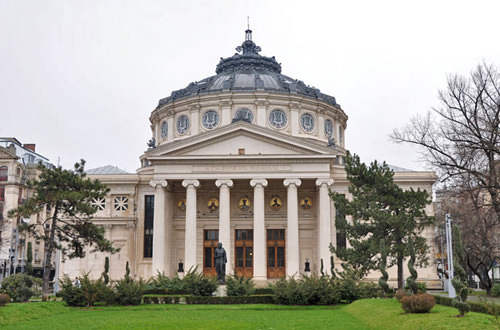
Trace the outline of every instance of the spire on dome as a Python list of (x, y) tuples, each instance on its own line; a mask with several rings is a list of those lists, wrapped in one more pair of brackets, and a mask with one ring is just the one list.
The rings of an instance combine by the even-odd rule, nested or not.
[(250, 55), (254, 54), (257, 55), (261, 50), (261, 48), (255, 44), (252, 40), (252, 30), (250, 30), (249, 23), (249, 17), (247, 17), (247, 29), (245, 32), (245, 40), (242, 44), (241, 46), (236, 47), (236, 50), (244, 55)]

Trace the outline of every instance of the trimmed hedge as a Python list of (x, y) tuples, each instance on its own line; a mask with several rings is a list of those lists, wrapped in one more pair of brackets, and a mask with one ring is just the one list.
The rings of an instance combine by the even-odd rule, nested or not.
[[(465, 302), (469, 305), (470, 309), (470, 311), (475, 312), (493, 315), (488, 309), (488, 308), (481, 303), (480, 302), (470, 301)], [(444, 297), (439, 295), (433, 295), (436, 300), (436, 303), (442, 305), (451, 307), (455, 307), (454, 304), (454, 299), (448, 297)], [(496, 313), (500, 314), (500, 305), (499, 305), (491, 303), (488, 305), (493, 309), (494, 313)]]
[(224, 297), (204, 296), (143, 296), (143, 304), (177, 304), (181, 303), (192, 304), (273, 304), (273, 299), (272, 295), (254, 295), (252, 296), (228, 296)]

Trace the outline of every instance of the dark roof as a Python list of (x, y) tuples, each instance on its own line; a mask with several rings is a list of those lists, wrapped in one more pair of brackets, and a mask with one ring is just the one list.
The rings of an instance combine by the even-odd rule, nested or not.
[(246, 40), (236, 50), (239, 52), (229, 58), (222, 58), (216, 68), (216, 75), (191, 83), (187, 87), (172, 92), (170, 96), (160, 100), (158, 106), (159, 107), (175, 100), (192, 96), (227, 91), (265, 91), (269, 92), (297, 94), (315, 98), (339, 107), (334, 97), (321, 93), (319, 89), (308, 86), (303, 82), (285, 75), (281, 74), (281, 66), (274, 57), (268, 57), (260, 55), (261, 48), (252, 41), (251, 30), (246, 30)]

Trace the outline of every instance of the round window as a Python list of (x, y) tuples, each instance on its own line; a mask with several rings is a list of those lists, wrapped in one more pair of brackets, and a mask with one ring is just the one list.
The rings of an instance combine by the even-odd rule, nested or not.
[(180, 134), (185, 134), (188, 130), (190, 126), (189, 118), (185, 115), (181, 115), (177, 120), (177, 132)]
[(312, 115), (308, 113), (306, 113), (301, 116), (301, 126), (304, 131), (308, 132), (312, 132), (314, 129), (314, 119)]
[(203, 114), (202, 121), (202, 125), (207, 129), (212, 129), (216, 127), (219, 123), (219, 115), (216, 111), (212, 110), (209, 110)]
[(326, 136), (329, 137), (331, 137), (333, 132), (333, 124), (331, 120), (329, 119), (328, 118), (325, 122), (325, 128), (324, 126)]
[(164, 121), (161, 126), (161, 136), (162, 138), (166, 138), (168, 133), (168, 126), (167, 122)]
[(269, 120), (272, 126), (276, 128), (282, 128), (286, 126), (287, 124), (287, 116), (284, 111), (277, 109), (272, 111), (271, 112), (269, 116)]

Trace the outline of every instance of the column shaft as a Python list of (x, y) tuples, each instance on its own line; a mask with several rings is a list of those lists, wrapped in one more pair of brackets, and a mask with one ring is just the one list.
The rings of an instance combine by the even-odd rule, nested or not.
[(169, 253), (165, 248), (165, 187), (169, 184), (164, 180), (153, 180), (149, 182), (151, 186), (155, 187), (154, 202), (153, 245), (152, 268), (152, 274), (161, 273), (165, 271), (165, 264), (164, 259), (165, 253)]
[(266, 242), (265, 219), (264, 189), (268, 183), (265, 179), (250, 180), (251, 187), (254, 187), (254, 245), (253, 249), (254, 255), (253, 259), (254, 261), (254, 268), (253, 273), (254, 280), (267, 280), (266, 253)]
[(287, 276), (297, 277), (300, 275), (299, 262), (299, 235), (298, 212), (298, 200), (297, 189), (301, 184), (301, 179), (284, 179), (284, 186), (287, 187), (287, 226), (286, 245), (287, 265), (286, 270)]
[(226, 265), (226, 274), (233, 274), (233, 269), (232, 265), (233, 263), (231, 247), (230, 240), (230, 189), (233, 185), (233, 180), (217, 180), (215, 183), (220, 189), (219, 206), (219, 242), (223, 243), (224, 248), (225, 247), (227, 259), (228, 261)]
[(328, 187), (333, 184), (333, 179), (326, 178), (324, 179), (317, 179), (316, 184), (319, 189), (319, 212), (318, 219), (319, 217), (318, 230), (318, 265), (321, 265), (321, 259), (323, 259), (324, 270), (325, 274), (329, 274), (331, 266), (330, 258), (331, 254), (329, 247), (329, 245), (332, 241), (331, 236), (331, 214), (330, 209), (331, 199), (329, 195)]
[(185, 180), (181, 183), (186, 189), (186, 204), (185, 227), (185, 261), (184, 259), (185, 273), (197, 265), (197, 191), (196, 191), (200, 184), (198, 180)]

